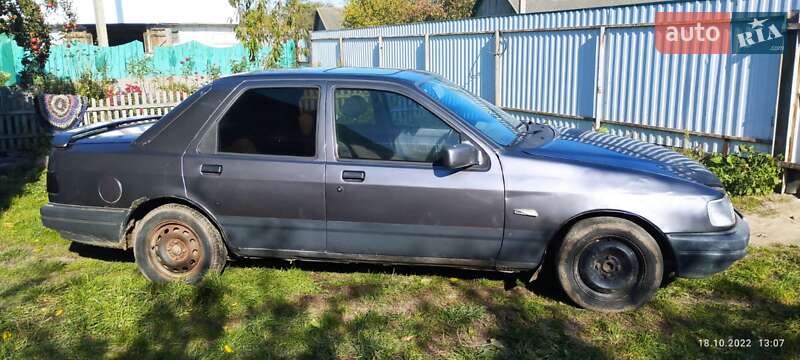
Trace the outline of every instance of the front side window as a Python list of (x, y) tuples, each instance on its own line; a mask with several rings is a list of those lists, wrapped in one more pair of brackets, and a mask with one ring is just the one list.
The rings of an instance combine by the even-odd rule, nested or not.
[(220, 121), (218, 132), (218, 151), (228, 153), (300, 156), (310, 157), (315, 155), (317, 110), (320, 91), (316, 88), (259, 88), (248, 90), (240, 96)]
[(338, 157), (344, 159), (358, 159), (381, 160), (433, 163), (441, 149), (460, 142), (460, 135), (435, 115), (408, 97), (388, 91), (353, 89), (336, 89), (335, 94), (335, 122)]

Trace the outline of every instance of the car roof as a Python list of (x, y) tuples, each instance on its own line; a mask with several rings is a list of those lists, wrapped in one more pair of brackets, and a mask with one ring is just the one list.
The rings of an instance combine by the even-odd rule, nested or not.
[(311, 67), (287, 69), (261, 71), (257, 71), (232, 75), (226, 78), (243, 80), (248, 79), (293, 79), (297, 78), (310, 79), (341, 80), (379, 80), (404, 83), (416, 83), (437, 77), (434, 74), (417, 70), (412, 70), (381, 68), (351, 67), (337, 67), (333, 68)]

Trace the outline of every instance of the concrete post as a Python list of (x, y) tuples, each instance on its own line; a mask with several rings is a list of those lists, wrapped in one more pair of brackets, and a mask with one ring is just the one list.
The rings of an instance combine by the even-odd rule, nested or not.
[(595, 74), (595, 97), (594, 101), (595, 109), (595, 122), (594, 127), (597, 131), (602, 125), (603, 97), (604, 90), (602, 86), (605, 75), (605, 38), (606, 28), (601, 26), (598, 39), (598, 47)]
[(98, 46), (103, 47), (108, 47), (109, 45), (104, 11), (103, 0), (94, 0), (94, 7), (96, 27)]

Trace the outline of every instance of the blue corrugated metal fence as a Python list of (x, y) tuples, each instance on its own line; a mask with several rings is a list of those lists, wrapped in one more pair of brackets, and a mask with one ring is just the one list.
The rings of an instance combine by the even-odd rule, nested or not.
[(773, 144), (781, 56), (769, 54), (697, 55), (665, 55), (656, 50), (653, 24), (656, 12), (787, 12), (798, 7), (798, 0), (710, 0), (706, 1), (681, 1), (632, 6), (400, 25), (312, 33), (312, 66), (380, 66), (404, 69), (420, 69), (437, 73), (521, 117), (573, 127), (589, 128), (599, 125), (606, 127), (611, 133), (635, 137), (663, 145), (701, 147), (709, 151), (720, 151), (740, 143), (751, 143), (768, 152)]

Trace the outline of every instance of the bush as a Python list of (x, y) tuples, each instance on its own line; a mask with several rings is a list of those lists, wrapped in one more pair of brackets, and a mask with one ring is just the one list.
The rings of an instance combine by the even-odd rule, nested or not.
[(230, 63), (231, 71), (233, 74), (242, 73), (248, 71), (250, 67), (250, 65), (246, 59), (242, 58), (241, 61), (233, 60), (232, 59)]
[(726, 155), (716, 154), (704, 157), (702, 161), (705, 166), (719, 177), (728, 193), (733, 196), (760, 195), (765, 195), (773, 192), (777, 186), (781, 184), (782, 168), (778, 165), (778, 160), (769, 154), (756, 151), (752, 145), (740, 145), (738, 153)]
[(76, 81), (77, 94), (85, 97), (99, 100), (105, 98), (111, 94), (113, 94), (113, 86), (115, 81), (104, 76), (100, 80), (95, 80), (91, 72), (87, 70), (83, 72), (77, 82)]
[(170, 79), (165, 82), (159, 83), (158, 88), (163, 91), (170, 92), (180, 92), (190, 94), (197, 90), (197, 88), (195, 85), (179, 80)]
[(191, 75), (195, 73), (195, 67), (196, 65), (194, 60), (190, 57), (185, 57), (181, 62), (180, 60), (181, 68), (181, 74), (185, 77), (191, 76)]
[(153, 74), (154, 70), (152, 59), (148, 57), (144, 57), (139, 59), (133, 59), (126, 64), (126, 69), (129, 74), (136, 79), (141, 82), (148, 76)]
[(39, 74), (33, 76), (32, 81), (32, 90), (38, 94), (75, 94), (76, 90), (74, 85), (70, 80), (59, 78), (51, 74), (37, 75)]
[(0, 71), (0, 86), (4, 86), (7, 81), (11, 78), (11, 75), (8, 73)]
[(221, 68), (219, 65), (215, 64), (209, 64), (207, 69), (209, 80), (213, 81), (217, 79), (221, 76)]

